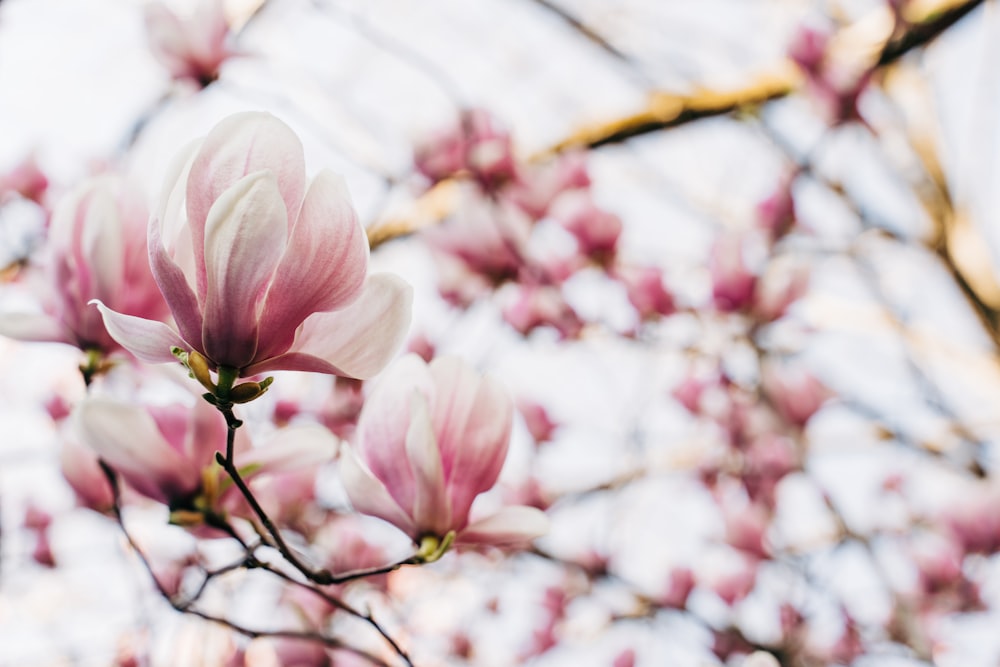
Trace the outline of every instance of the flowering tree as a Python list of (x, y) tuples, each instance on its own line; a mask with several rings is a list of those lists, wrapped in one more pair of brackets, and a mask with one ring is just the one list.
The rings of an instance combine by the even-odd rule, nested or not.
[[(806, 11), (765, 2), (576, 4), (539, 0), (421, 5), (269, 2), (124, 5), (108, 0), (88, 20), (100, 29), (126, 22), (125, 36), (75, 54), (114, 52), (115, 95), (101, 96), (93, 124), (83, 108), (18, 132), (32, 143), (0, 154), (3, 273), (0, 325), (6, 431), (0, 479), (0, 664), (235, 665), (812, 665), (996, 664), (998, 514), (991, 409), (999, 389), (1000, 287), (991, 260), (991, 163), (956, 150), (967, 126), (988, 137), (996, 121), (954, 112), (976, 82), (964, 64), (991, 50), (983, 0), (831, 3)], [(61, 34), (26, 1), (0, 5), (0, 45), (31, 26), (46, 41)], [(40, 104), (26, 84), (17, 99), (26, 109)], [(59, 141), (62, 121), (78, 143)]]

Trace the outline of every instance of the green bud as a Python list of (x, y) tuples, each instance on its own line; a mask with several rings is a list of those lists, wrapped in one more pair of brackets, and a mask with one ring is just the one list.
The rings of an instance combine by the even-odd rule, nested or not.
[(249, 382), (243, 383), (234, 387), (230, 390), (228, 398), (232, 403), (239, 404), (246, 403), (257, 398), (267, 391), (267, 389), (273, 381), (273, 378), (269, 377), (260, 383), (254, 382)]

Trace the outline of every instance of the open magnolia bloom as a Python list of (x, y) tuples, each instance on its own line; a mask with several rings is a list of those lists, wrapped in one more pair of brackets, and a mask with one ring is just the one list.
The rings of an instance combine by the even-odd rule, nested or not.
[(470, 509), (475, 498), (495, 485), (507, 454), (513, 418), (513, 402), (501, 386), (491, 379), (481, 377), (458, 358), (440, 357), (428, 365), (416, 355), (407, 355), (391, 366), (368, 399), (359, 419), (356, 450), (348, 450), (341, 458), (341, 472), (346, 491), (356, 510), (386, 520), (405, 532), (420, 546), (422, 556), (440, 555), (452, 539), (459, 544), (509, 544), (533, 539), (547, 531), (547, 517), (539, 509), (521, 506), (505, 508), (490, 516), (470, 523)]
[[(174, 511), (228, 510), (239, 514), (241, 502), (231, 496), (237, 493), (232, 486), (225, 483), (225, 473), (216, 462), (215, 453), (220, 442), (225, 442), (227, 426), (221, 414), (207, 402), (197, 401), (193, 407), (181, 405), (141, 406), (104, 398), (90, 397), (75, 410), (75, 427), (82, 441), (115, 470), (140, 494), (167, 505)], [(259, 447), (252, 447), (244, 429), (237, 432), (235, 446), (238, 465), (249, 482), (259, 476), (280, 474), (303, 469), (312, 469), (335, 458), (337, 439), (320, 426), (299, 426), (279, 430)]]
[(48, 251), (43, 263), (44, 275), (38, 275), (37, 287), (44, 303), (44, 313), (7, 313), (0, 316), (0, 334), (20, 340), (68, 343), (82, 349), (110, 353), (120, 349), (118, 344), (109, 336), (99, 314), (88, 302), (95, 298), (122, 312), (155, 320), (168, 318), (168, 309), (150, 272), (146, 249), (146, 224), (148, 215), (145, 203), (122, 179), (108, 174), (88, 179), (63, 198), (54, 211), (49, 232)]
[(98, 303), (110, 335), (139, 358), (152, 363), (177, 361), (171, 349), (200, 353), (212, 368), (225, 368), (241, 377), (277, 370), (303, 370), (367, 379), (382, 369), (396, 351), (409, 325), (412, 294), (409, 285), (391, 273), (367, 276), (368, 244), (341, 177), (322, 170), (307, 187), (302, 144), (287, 125), (267, 113), (240, 113), (221, 121), (205, 139), (180, 158), (159, 207), (149, 222), (148, 240), (151, 268), (177, 323), (178, 332), (163, 324), (122, 314)]

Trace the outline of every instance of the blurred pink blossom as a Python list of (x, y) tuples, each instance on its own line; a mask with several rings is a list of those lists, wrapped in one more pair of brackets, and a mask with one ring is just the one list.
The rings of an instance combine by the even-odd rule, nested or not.
[(429, 139), (416, 148), (414, 160), (417, 170), (434, 182), (458, 175), (463, 172), (469, 173), (484, 189), (491, 190), (514, 179), (516, 171), (510, 136), (493, 115), (483, 109), (465, 110), (456, 125), (431, 135)]
[(63, 439), (59, 457), (61, 471), (67, 482), (73, 490), (80, 505), (99, 512), (109, 511), (113, 504), (112, 490), (104, 473), (99, 465), (97, 454), (69, 432)]
[(168, 180), (166, 193), (149, 226), (149, 251), (153, 273), (174, 315), (180, 333), (159, 322), (127, 316), (102, 303), (98, 304), (110, 334), (139, 358), (152, 364), (176, 361), (171, 348), (200, 352), (212, 366), (236, 369), (241, 377), (277, 370), (299, 370), (366, 378), (378, 372), (393, 357), (409, 325), (411, 290), (399, 277), (379, 273), (366, 278), (369, 246), (341, 177), (322, 170), (307, 187), (302, 144), (289, 127), (267, 113), (240, 113), (220, 122), (201, 143), (185, 153)]
[(215, 80), (218, 76), (221, 65), (235, 53), (226, 45), (230, 30), (225, 16), (222, 0), (201, 0), (196, 6), (196, 11), (190, 16), (182, 17), (161, 2), (153, 2), (145, 7), (145, 22), (152, 53), (167, 69), (175, 80), (189, 81), (203, 87)]
[(45, 275), (38, 278), (45, 313), (7, 313), (0, 316), (0, 334), (26, 341), (59, 342), (73, 345), (83, 350), (95, 349), (107, 354), (121, 348), (108, 333), (99, 312), (87, 304), (95, 298), (112, 308), (126, 314), (158, 321), (168, 316), (168, 308), (150, 271), (146, 248), (147, 211), (143, 202), (122, 180), (112, 176), (100, 176), (86, 181), (60, 201), (52, 217), (49, 236), (48, 255), (44, 261)]
[(576, 238), (580, 253), (602, 264), (607, 263), (613, 258), (623, 227), (622, 221), (618, 216), (599, 208), (587, 194), (581, 193), (563, 197), (554, 211), (554, 217)]
[(590, 183), (586, 162), (586, 154), (582, 152), (569, 152), (556, 157), (544, 165), (519, 165), (518, 179), (503, 190), (502, 196), (516, 205), (533, 220), (537, 221), (546, 216), (553, 205), (563, 194), (588, 187)]
[(43, 199), (48, 189), (49, 181), (47, 177), (40, 168), (34, 156), (28, 156), (4, 173), (0, 173), (0, 204), (6, 200), (16, 196), (33, 201), (39, 205), (43, 205)]
[(794, 426), (802, 428), (830, 397), (831, 393), (815, 376), (801, 366), (783, 361), (772, 360), (765, 363), (762, 369), (762, 385), (763, 389), (781, 417)]
[(754, 296), (753, 312), (764, 322), (770, 322), (779, 319), (785, 315), (789, 307), (805, 295), (809, 288), (810, 269), (806, 263), (793, 260), (783, 261), (779, 260), (771, 261), (766, 272), (757, 284)]
[(359, 512), (382, 518), (408, 534), (417, 543), (427, 536), (442, 539), (454, 530), (459, 543), (499, 544), (524, 541), (544, 533), (548, 521), (540, 510), (521, 506), (507, 507), (490, 516), (470, 523), (469, 515), (474, 498), (495, 485), (506, 456), (512, 424), (513, 406), (508, 394), (493, 380), (479, 376), (461, 360), (451, 357), (440, 357), (427, 365), (416, 355), (407, 355), (391, 366), (364, 405), (358, 427), (357, 444), (341, 457), (341, 472), (350, 501)]
[[(115, 470), (140, 494), (176, 509), (193, 510), (207, 505), (210, 509), (218, 509), (217, 502), (224, 502), (233, 510), (239, 510), (243, 504), (230, 486), (228, 497), (221, 494), (223, 472), (215, 462), (215, 452), (225, 447), (227, 428), (222, 414), (206, 401), (198, 401), (191, 407), (178, 404), (166, 406), (142, 406), (120, 402), (101, 397), (91, 397), (82, 402), (74, 414), (80, 438)], [(263, 446), (253, 448), (244, 429), (236, 431), (235, 453), (237, 466), (245, 471), (245, 477), (251, 485), (259, 484), (257, 476), (284, 474), (304, 468), (314, 470), (321, 462), (333, 460), (337, 441), (325, 430), (315, 425), (281, 429), (272, 435)], [(299, 498), (304, 493), (312, 493), (311, 487), (303, 488), (300, 484), (288, 489), (282, 498)]]
[(625, 288), (628, 298), (641, 320), (647, 320), (657, 316), (667, 316), (673, 314), (676, 310), (673, 294), (665, 287), (662, 270), (658, 267), (619, 266), (614, 268), (611, 276), (618, 280)]
[(554, 286), (517, 285), (512, 288), (513, 299), (503, 307), (502, 313), (503, 319), (522, 335), (527, 335), (537, 328), (547, 326), (554, 328), (564, 340), (578, 337), (583, 330), (584, 324), (580, 317), (565, 300), (560, 289)]
[(693, 571), (687, 567), (678, 567), (671, 570), (665, 587), (657, 602), (666, 607), (674, 609), (682, 609), (686, 607), (688, 598), (695, 586), (695, 579)]
[(635, 667), (636, 660), (635, 651), (630, 648), (620, 652), (612, 662), (612, 667)]
[(757, 277), (748, 266), (746, 257), (747, 246), (751, 237), (731, 234), (723, 234), (717, 238), (710, 251), (708, 263), (712, 281), (712, 298), (716, 308), (723, 312), (735, 312), (744, 310), (751, 305)]
[(527, 428), (536, 444), (546, 442), (552, 439), (553, 434), (558, 426), (557, 422), (553, 421), (544, 406), (537, 402), (522, 398), (517, 401), (517, 409), (521, 414)]

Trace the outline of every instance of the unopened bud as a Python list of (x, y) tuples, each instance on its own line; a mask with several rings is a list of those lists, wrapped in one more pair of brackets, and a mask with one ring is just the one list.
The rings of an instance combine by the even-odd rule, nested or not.
[(247, 382), (233, 387), (229, 394), (229, 399), (232, 403), (239, 404), (246, 403), (257, 398), (267, 391), (268, 388), (273, 381), (273, 377), (269, 377), (259, 382)]
[(192, 351), (187, 354), (186, 364), (194, 378), (201, 383), (203, 387), (214, 393), (216, 389), (216, 385), (212, 381), (207, 360), (203, 355), (196, 351)]

